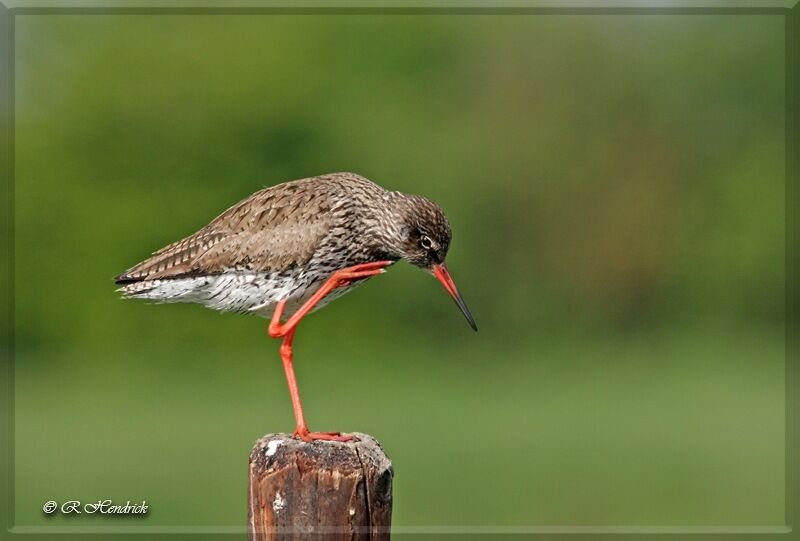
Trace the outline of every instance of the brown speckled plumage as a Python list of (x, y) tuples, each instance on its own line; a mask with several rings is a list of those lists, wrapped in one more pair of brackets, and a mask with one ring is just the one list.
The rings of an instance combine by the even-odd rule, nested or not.
[[(165, 302), (194, 302), (219, 310), (233, 310), (269, 317), (278, 300), (287, 299), (287, 311), (296, 308), (335, 270), (371, 261), (404, 259), (423, 268), (443, 262), (450, 244), (451, 230), (446, 218), (438, 206), (424, 198), (386, 190), (366, 178), (353, 173), (334, 173), (285, 183), (258, 191), (230, 208), (194, 234), (163, 248), (116, 278), (123, 296)], [(423, 235), (430, 240), (431, 246), (423, 249), (418, 242)], [(345, 288), (331, 295), (327, 302), (349, 290)]]

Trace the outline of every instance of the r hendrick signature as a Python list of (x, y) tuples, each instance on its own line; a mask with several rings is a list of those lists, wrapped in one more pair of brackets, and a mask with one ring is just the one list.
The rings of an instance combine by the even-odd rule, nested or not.
[(46, 502), (41, 509), (48, 515), (58, 512), (65, 515), (95, 514), (108, 515), (146, 515), (150, 509), (145, 500), (139, 503), (128, 501), (124, 504), (120, 505), (115, 503), (109, 499), (104, 500), (99, 500), (95, 502), (83, 503), (77, 500), (64, 501), (60, 506), (56, 501), (51, 500)]

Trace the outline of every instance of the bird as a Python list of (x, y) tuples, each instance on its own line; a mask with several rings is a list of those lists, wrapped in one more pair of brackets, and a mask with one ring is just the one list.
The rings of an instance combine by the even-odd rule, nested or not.
[(268, 335), (283, 340), (279, 349), (296, 421), (292, 437), (308, 442), (316, 440), (349, 441), (353, 436), (337, 432), (311, 432), (304, 415), (293, 366), (293, 341), (299, 322), (310, 313), (387, 270), (389, 266), (403, 260), (431, 274), (441, 283), (475, 331), (477, 326), (445, 263), (452, 237), (451, 227), (442, 209), (425, 197), (387, 190), (363, 176), (348, 172), (338, 172), (286, 182), (259, 190), (229, 208), (195, 233), (168, 245), (114, 278), (122, 298), (147, 300), (156, 303), (194, 303), (219, 311), (249, 314), (269, 319)]

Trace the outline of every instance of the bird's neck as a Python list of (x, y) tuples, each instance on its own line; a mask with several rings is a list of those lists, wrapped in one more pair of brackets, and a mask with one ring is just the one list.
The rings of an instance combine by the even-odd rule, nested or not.
[(406, 211), (406, 195), (399, 192), (386, 191), (380, 199), (371, 210), (369, 218), (365, 221), (366, 229), (366, 234), (376, 258), (380, 260), (400, 260), (403, 252), (403, 245), (408, 235), (407, 227), (405, 223)]

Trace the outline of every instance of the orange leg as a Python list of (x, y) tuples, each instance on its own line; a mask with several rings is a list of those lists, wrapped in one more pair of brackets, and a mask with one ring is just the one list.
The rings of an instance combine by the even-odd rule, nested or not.
[(358, 265), (334, 272), (326, 282), (284, 323), (280, 322), (285, 306), (285, 300), (279, 301), (276, 307), (268, 329), (269, 335), (274, 338), (282, 337), (283, 341), (280, 348), (280, 352), (289, 389), (296, 423), (296, 427), (293, 436), (308, 442), (315, 440), (349, 441), (353, 437), (334, 432), (313, 432), (309, 431), (303, 412), (297, 384), (293, 368), (293, 357), (292, 344), (297, 325), (323, 298), (336, 288), (345, 287), (355, 281), (367, 278), (385, 272), (384, 268), (392, 264), (391, 260)]

